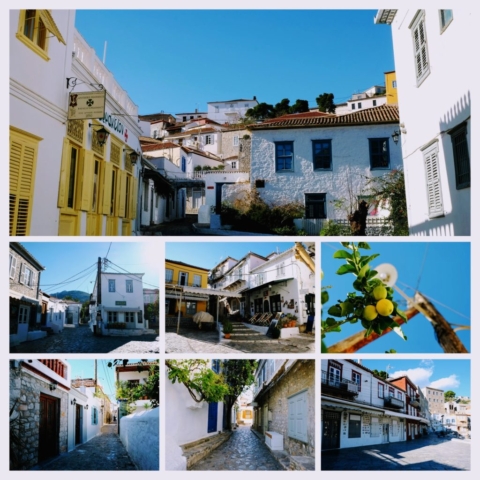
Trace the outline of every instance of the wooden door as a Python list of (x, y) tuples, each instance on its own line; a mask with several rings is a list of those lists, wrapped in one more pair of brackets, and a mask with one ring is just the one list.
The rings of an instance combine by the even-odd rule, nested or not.
[(59, 431), (59, 399), (50, 396), (45, 394), (40, 394), (40, 409), (39, 442), (39, 462), (53, 456), (58, 455), (59, 451), (58, 445)]
[(79, 444), (82, 443), (82, 430), (83, 406), (79, 405), (76, 405), (75, 424), (75, 444)]

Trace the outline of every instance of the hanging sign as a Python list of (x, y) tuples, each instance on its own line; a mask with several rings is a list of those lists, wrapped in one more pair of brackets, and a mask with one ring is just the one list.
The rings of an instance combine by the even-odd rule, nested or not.
[(68, 116), (68, 120), (96, 119), (103, 118), (105, 114), (106, 90), (100, 90), (102, 91), (82, 92), (78, 93), (72, 92), (69, 95)]

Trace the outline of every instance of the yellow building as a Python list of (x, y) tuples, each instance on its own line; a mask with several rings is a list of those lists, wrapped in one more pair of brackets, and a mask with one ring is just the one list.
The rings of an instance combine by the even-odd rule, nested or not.
[(394, 71), (384, 72), (385, 78), (387, 104), (398, 104), (397, 87), (396, 72)]
[(169, 260), (167, 259), (165, 263), (166, 304), (166, 315), (176, 315), (180, 309), (182, 316), (190, 317), (200, 311), (207, 311), (208, 295), (197, 293), (189, 293), (182, 295), (182, 301), (179, 300), (180, 294), (180, 290), (175, 289), (176, 286), (185, 286), (202, 288), (206, 289), (208, 286), (208, 274), (209, 270), (191, 265), (178, 261)]

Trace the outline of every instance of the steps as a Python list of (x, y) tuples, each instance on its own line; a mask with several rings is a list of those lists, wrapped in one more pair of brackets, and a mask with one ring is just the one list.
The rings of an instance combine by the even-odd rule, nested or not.
[(221, 432), (219, 434), (201, 439), (193, 442), (182, 445), (183, 455), (187, 460), (187, 470), (193, 465), (208, 455), (212, 451), (217, 448), (231, 436), (232, 432)]

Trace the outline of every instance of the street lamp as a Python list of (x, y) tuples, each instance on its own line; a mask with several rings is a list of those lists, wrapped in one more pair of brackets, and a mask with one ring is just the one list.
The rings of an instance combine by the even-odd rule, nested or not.
[[(110, 132), (107, 130), (102, 126), (100, 129), (96, 130), (92, 128), (96, 135), (97, 140), (101, 148), (102, 147), (103, 147), (106, 142)], [(89, 127), (93, 127), (93, 124), (89, 124)]]

